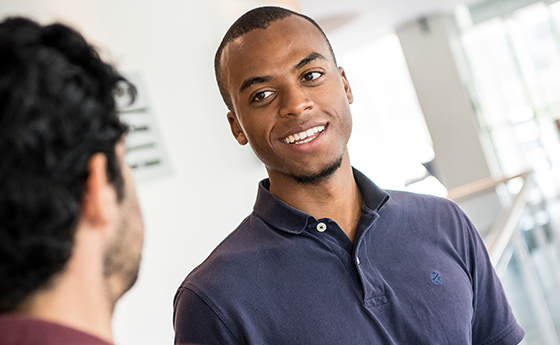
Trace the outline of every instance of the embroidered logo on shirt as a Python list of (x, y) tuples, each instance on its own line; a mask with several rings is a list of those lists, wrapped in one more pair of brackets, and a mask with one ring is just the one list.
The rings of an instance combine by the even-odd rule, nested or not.
[(432, 281), (435, 285), (439, 285), (442, 284), (442, 280), (440, 274), (437, 272), (433, 272), (430, 276), (430, 277)]

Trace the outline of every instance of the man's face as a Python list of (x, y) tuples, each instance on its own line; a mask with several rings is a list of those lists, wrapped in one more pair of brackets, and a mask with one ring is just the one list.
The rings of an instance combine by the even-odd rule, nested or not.
[(293, 177), (315, 177), (342, 159), (351, 131), (351, 117), (349, 105), (352, 101), (352, 94), (343, 69), (336, 67), (327, 42), (315, 26), (298, 15), (273, 22), (267, 29), (255, 29), (229, 43), (223, 51), (222, 60), (222, 73), (233, 104), (233, 111), (227, 114), (234, 135), (241, 145), (249, 143), (255, 153), (265, 165), (271, 178), (278, 174)]
[(136, 195), (133, 179), (130, 169), (124, 160), (125, 150), (124, 139), (116, 146), (116, 152), (124, 182), (124, 196), (119, 205), (119, 218), (115, 235), (106, 248), (104, 258), (104, 274), (107, 279), (118, 279), (121, 287), (115, 296), (110, 296), (116, 300), (132, 287), (138, 278), (144, 234), (144, 230), (141, 212)]

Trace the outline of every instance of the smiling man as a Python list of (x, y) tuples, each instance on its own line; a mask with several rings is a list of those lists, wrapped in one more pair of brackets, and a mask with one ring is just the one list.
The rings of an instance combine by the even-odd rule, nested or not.
[(207, 344), (517, 344), (523, 337), (523, 331), (517, 324), (477, 231), (457, 205), (446, 199), (380, 189), (350, 164), (347, 147), (352, 125), (350, 107), (353, 97), (344, 69), (338, 67), (331, 47), (324, 33), (312, 19), (281, 8), (265, 7), (250, 11), (235, 22), (226, 34), (216, 54), (215, 66), (218, 85), (229, 110), (227, 116), (233, 135), (241, 145), (249, 144), (266, 167), (269, 177), (260, 183), (254, 210), (180, 286), (174, 301), (175, 343), (195, 342)]

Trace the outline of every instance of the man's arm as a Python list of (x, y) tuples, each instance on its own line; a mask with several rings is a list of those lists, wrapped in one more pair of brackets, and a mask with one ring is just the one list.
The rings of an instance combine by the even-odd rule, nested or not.
[(175, 344), (196, 343), (208, 345), (233, 344), (242, 344), (227, 326), (223, 320), (223, 316), (216, 308), (212, 308), (206, 301), (193, 291), (184, 287), (180, 287), (175, 296), (174, 301), (174, 316)]
[(480, 235), (468, 218), (463, 214), (463, 221), (471, 248), (468, 251), (470, 257), (469, 264), (471, 268), (473, 292), (474, 296), (473, 305), (474, 311), (472, 325), (472, 343), (475, 344), (485, 345), (489, 344), (496, 345), (512, 345), (517, 344), (524, 338), (524, 331), (517, 323), (510, 307), (499, 279), (493, 267), (485, 245)]

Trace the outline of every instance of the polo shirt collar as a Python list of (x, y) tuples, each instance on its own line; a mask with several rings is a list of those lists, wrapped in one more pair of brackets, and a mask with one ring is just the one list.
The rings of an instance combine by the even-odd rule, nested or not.
[[(278, 229), (289, 233), (296, 234), (303, 232), (310, 222), (318, 221), (314, 217), (290, 206), (275, 196), (269, 191), (270, 183), (268, 178), (261, 181), (259, 185), (257, 197), (254, 207), (255, 214), (268, 224)], [(378, 211), (388, 202), (389, 198), (388, 194), (373, 183), (373, 182), (357, 169), (353, 168), (353, 172), (355, 180), (362, 193), (364, 200), (364, 207), (373, 211)]]
[(353, 172), (355, 180), (361, 192), (364, 199), (364, 206), (374, 211), (378, 211), (389, 201), (389, 197), (388, 193), (381, 189), (375, 184), (366, 176), (361, 172), (353, 167)]

